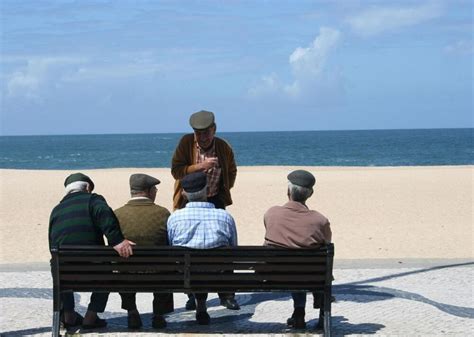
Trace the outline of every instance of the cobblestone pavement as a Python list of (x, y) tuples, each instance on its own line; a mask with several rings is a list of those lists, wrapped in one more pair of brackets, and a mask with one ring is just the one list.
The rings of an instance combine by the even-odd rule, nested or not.
[[(361, 265), (346, 263), (344, 267), (335, 267), (333, 290), (336, 300), (332, 307), (332, 319), (334, 336), (357, 335), (398, 336), (474, 336), (474, 300), (473, 295), (474, 261), (463, 261), (463, 263), (448, 263), (398, 267)], [(292, 314), (292, 302), (288, 293), (251, 293), (237, 294), (236, 298), (242, 307), (240, 311), (231, 311), (220, 306), (216, 294), (210, 294), (208, 304), (211, 326), (200, 326), (195, 323), (194, 312), (184, 310), (185, 294), (175, 294), (175, 312), (167, 316), (168, 326), (160, 331), (151, 329), (151, 294), (137, 294), (137, 301), (145, 328), (135, 332), (128, 331), (126, 313), (120, 307), (119, 294), (111, 293), (104, 317), (108, 320), (108, 328), (99, 331), (85, 333), (78, 329), (67, 332), (72, 335), (99, 336), (140, 336), (193, 334), (258, 335), (267, 334), (275, 336), (284, 335), (310, 336), (323, 333), (314, 329), (317, 322), (318, 311), (311, 306), (312, 302), (310, 294), (306, 310), (307, 330), (294, 332), (286, 327), (285, 321)], [(36, 268), (16, 268), (0, 266), (0, 336), (50, 336), (52, 316), (52, 283), (49, 271), (46, 267)], [(88, 293), (76, 294), (76, 310), (84, 314), (89, 298)]]

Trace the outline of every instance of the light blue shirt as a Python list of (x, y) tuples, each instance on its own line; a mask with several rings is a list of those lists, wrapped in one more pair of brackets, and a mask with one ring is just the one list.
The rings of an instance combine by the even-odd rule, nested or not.
[(168, 240), (170, 245), (201, 249), (206, 249), (224, 246), (237, 246), (237, 233), (234, 219), (227, 211), (220, 209), (216, 209), (212, 203), (206, 202), (188, 202), (185, 208), (177, 210), (168, 218), (167, 227)]

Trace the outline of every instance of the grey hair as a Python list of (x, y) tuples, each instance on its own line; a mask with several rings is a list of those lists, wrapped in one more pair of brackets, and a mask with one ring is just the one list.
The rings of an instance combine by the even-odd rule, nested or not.
[(184, 193), (189, 202), (198, 201), (205, 201), (207, 198), (207, 184), (204, 188), (199, 191), (195, 192), (188, 192), (184, 191)]
[(76, 181), (69, 184), (65, 187), (65, 191), (67, 195), (68, 194), (78, 192), (86, 192), (88, 191), (89, 183), (82, 181)]
[(144, 195), (149, 193), (146, 191), (131, 190), (130, 193), (132, 197), (135, 196), (140, 195)]
[(304, 187), (288, 182), (288, 190), (289, 196), (291, 200), (299, 202), (303, 202), (307, 200), (312, 194), (313, 193), (313, 189)]

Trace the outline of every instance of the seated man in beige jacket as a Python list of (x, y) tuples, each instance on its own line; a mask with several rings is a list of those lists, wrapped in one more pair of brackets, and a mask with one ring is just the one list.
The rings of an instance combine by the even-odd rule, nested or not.
[[(294, 248), (305, 248), (319, 245), (330, 242), (332, 234), (328, 219), (320, 213), (307, 207), (306, 201), (313, 193), (313, 187), (315, 183), (315, 178), (310, 172), (303, 170), (297, 170), (292, 172), (287, 176), (288, 180), (288, 202), (282, 206), (274, 206), (267, 211), (264, 216), (264, 222), (266, 230), (264, 245)], [(288, 326), (298, 329), (305, 328), (306, 324), (304, 318), (305, 314), (306, 292), (296, 292), (292, 294), (294, 305), (294, 311), (292, 317), (287, 320)], [(314, 298), (314, 307), (321, 307), (317, 328), (321, 328), (323, 323), (323, 311), (320, 299)]]

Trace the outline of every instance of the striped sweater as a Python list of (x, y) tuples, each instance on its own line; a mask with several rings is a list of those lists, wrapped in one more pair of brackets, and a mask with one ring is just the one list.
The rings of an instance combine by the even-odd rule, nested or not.
[(97, 194), (92, 194), (84, 192), (77, 192), (66, 195), (61, 201), (53, 210), (50, 217), (49, 228), (49, 243), (50, 247), (66, 244), (91, 245), (104, 245), (103, 234), (107, 237), (109, 245), (113, 246), (123, 241), (124, 238), (120, 229), (118, 221), (113, 212), (103, 197)]

